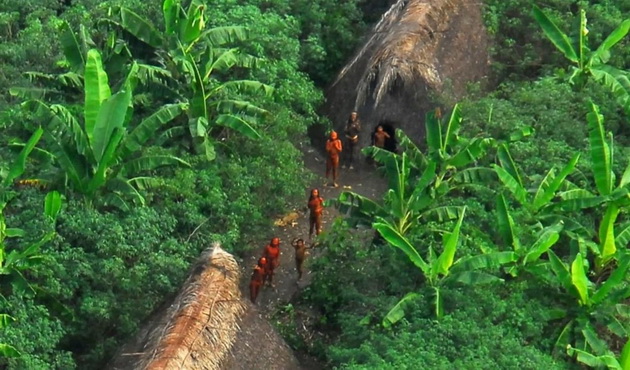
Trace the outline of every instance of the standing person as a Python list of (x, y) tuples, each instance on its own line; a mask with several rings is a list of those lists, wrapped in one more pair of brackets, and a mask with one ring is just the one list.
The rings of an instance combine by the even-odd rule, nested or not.
[(324, 200), (319, 194), (318, 189), (312, 189), (308, 202), (308, 209), (310, 210), (309, 225), (309, 239), (312, 238), (313, 231), (315, 230), (316, 236), (320, 234), (322, 226), (322, 216), (324, 208)]
[(326, 179), (328, 179), (330, 173), (332, 172), (332, 184), (334, 187), (338, 187), (337, 180), (339, 161), (339, 156), (342, 151), (342, 143), (335, 131), (332, 131), (329, 138), (326, 143), (326, 151), (328, 155), (326, 166)]
[(274, 287), (273, 280), (274, 273), (275, 269), (279, 266), (280, 260), (280, 238), (274, 237), (268, 245), (264, 248), (263, 256), (267, 261), (266, 265), (267, 269), (266, 270), (265, 279), (269, 282), (269, 286)]
[(386, 132), (383, 129), (382, 125), (378, 125), (373, 135), (373, 145), (376, 147), (383, 149), (385, 148), (385, 143), (387, 139), (390, 139), (390, 135)]
[(251, 302), (255, 304), (260, 288), (263, 284), (266, 273), (266, 268), (267, 262), (265, 257), (261, 257), (258, 261), (257, 265), (254, 267), (251, 279), (249, 289), (250, 287), (250, 296)]
[(354, 157), (356, 154), (356, 149), (358, 148), (359, 138), (359, 133), (361, 129), (360, 121), (358, 117), (358, 113), (355, 111), (353, 111), (348, 119), (346, 127), (344, 132), (346, 140), (346, 160), (343, 169), (347, 165), (351, 170), (353, 169)]
[(292, 241), (292, 245), (295, 250), (295, 255), (296, 269), (298, 273), (298, 281), (301, 280), (303, 273), (303, 263), (306, 257), (306, 250), (311, 248), (306, 247), (304, 240), (300, 238), (300, 239), (297, 238)]

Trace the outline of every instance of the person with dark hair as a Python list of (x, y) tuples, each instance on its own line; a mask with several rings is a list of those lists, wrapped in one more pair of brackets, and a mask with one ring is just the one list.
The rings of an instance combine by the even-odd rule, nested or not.
[(257, 265), (254, 267), (251, 279), (249, 289), (250, 287), (250, 296), (251, 302), (255, 304), (260, 288), (263, 285), (266, 273), (266, 268), (267, 262), (265, 257), (261, 257), (258, 261)]
[(360, 121), (358, 117), (358, 113), (355, 111), (353, 111), (350, 116), (347, 122), (346, 127), (344, 132), (346, 140), (345, 162), (343, 168), (347, 165), (351, 170), (353, 169), (354, 157), (356, 153), (358, 147), (359, 139), (359, 135), (361, 128)]
[(306, 250), (313, 247), (306, 247), (304, 240), (300, 238), (300, 239), (297, 238), (292, 241), (292, 245), (295, 250), (295, 255), (296, 269), (298, 273), (298, 281), (301, 280), (303, 273), (303, 263), (306, 257)]
[(334, 187), (338, 187), (337, 180), (339, 161), (339, 156), (342, 151), (342, 143), (335, 131), (332, 131), (329, 138), (326, 143), (326, 151), (328, 155), (326, 166), (326, 180), (332, 171), (332, 184)]
[(324, 200), (319, 194), (318, 189), (312, 189), (307, 205), (310, 212), (309, 223), (309, 239), (311, 238), (314, 230), (317, 236), (321, 232), (322, 216), (324, 208)]
[(373, 135), (373, 145), (378, 148), (385, 149), (385, 144), (387, 139), (390, 139), (390, 135), (385, 131), (384, 130), (382, 125), (378, 125)]
[(271, 242), (265, 248), (263, 253), (263, 257), (267, 260), (266, 269), (265, 280), (268, 281), (268, 285), (272, 287), (276, 287), (273, 283), (273, 278), (275, 269), (279, 266), (280, 260), (280, 238), (275, 237), (271, 239)]

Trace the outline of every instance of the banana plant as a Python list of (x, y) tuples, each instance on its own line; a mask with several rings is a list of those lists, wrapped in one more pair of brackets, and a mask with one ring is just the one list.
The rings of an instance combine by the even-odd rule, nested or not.
[(630, 19), (626, 19), (614, 30), (604, 40), (594, 51), (588, 46), (588, 34), (587, 21), (584, 8), (580, 10), (579, 23), (577, 31), (577, 39), (572, 41), (567, 34), (560, 30), (554, 22), (538, 7), (534, 5), (533, 14), (546, 36), (567, 59), (574, 64), (569, 79), (569, 83), (583, 86), (587, 79), (591, 79), (610, 90), (626, 113), (630, 113), (630, 82), (628, 72), (606, 64), (609, 60), (611, 49), (625, 37), (630, 30)]
[[(19, 351), (13, 346), (7, 343), (0, 343), (0, 357), (4, 357), (6, 358), (13, 357), (17, 357), (21, 356), (21, 352)], [(16, 319), (7, 314), (0, 314), (0, 331), (6, 327), (13, 321)]]
[(152, 178), (144, 176), (131, 177), (132, 175), (153, 170), (161, 166), (190, 165), (175, 156), (165, 155), (139, 156), (140, 149), (150, 140), (161, 126), (169, 122), (184, 112), (188, 108), (185, 103), (165, 105), (141, 122), (132, 130), (127, 127), (132, 114), (132, 91), (135, 79), (133, 67), (121, 90), (112, 95), (108, 81), (108, 77), (103, 69), (100, 54), (96, 49), (88, 51), (85, 69), (83, 120), (78, 119), (66, 106), (58, 104), (49, 105), (40, 101), (29, 101), (27, 105), (33, 105), (50, 121), (44, 130), (45, 141), (57, 164), (66, 186), (83, 195), (88, 202), (96, 199), (96, 194), (103, 193), (105, 203), (124, 209), (129, 207), (123, 198), (128, 197), (144, 205), (144, 199), (138, 189), (153, 184)]
[(524, 208), (534, 215), (538, 214), (552, 206), (557, 193), (561, 188), (567, 176), (573, 172), (580, 156), (579, 153), (575, 154), (567, 164), (556, 175), (556, 168), (551, 168), (544, 177), (533, 194), (529, 191), (517, 166), (513, 160), (509, 151), (508, 144), (500, 144), (497, 150), (497, 157), (501, 165), (494, 164), (492, 165), (499, 179), (506, 189), (511, 192), (515, 200)]
[[(24, 271), (31, 268), (39, 263), (43, 257), (40, 253), (41, 247), (50, 241), (55, 235), (54, 231), (46, 233), (35, 242), (24, 248), (15, 248), (10, 250), (6, 242), (7, 238), (19, 238), (25, 235), (24, 230), (17, 228), (8, 228), (5, 222), (3, 205), (0, 210), (0, 296), (5, 296), (8, 290), (7, 283), (10, 283), (14, 291), (17, 289), (27, 293), (35, 293), (23, 274)], [(61, 195), (58, 192), (54, 191), (48, 193), (44, 202), (44, 213), (49, 220), (54, 224), (61, 209), (62, 205)]]
[(598, 352), (597, 346), (593, 345), (596, 337), (594, 327), (604, 327), (612, 333), (622, 338), (630, 337), (629, 308), (626, 302), (630, 295), (630, 288), (625, 280), (630, 264), (630, 255), (625, 253), (618, 257), (616, 267), (605, 281), (591, 281), (588, 277), (590, 268), (588, 261), (581, 252), (578, 252), (570, 265), (561, 260), (552, 250), (548, 250), (549, 263), (554, 280), (550, 280), (563, 290), (570, 299), (567, 303), (565, 308), (554, 308), (553, 318), (562, 320), (566, 322), (556, 343), (556, 349), (563, 350), (570, 344), (575, 348), (582, 350), (592, 349)]
[(383, 199), (382, 205), (353, 192), (342, 192), (334, 203), (343, 212), (350, 216), (350, 222), (356, 225), (371, 225), (377, 216), (388, 222), (403, 235), (421, 218), (442, 221), (456, 219), (462, 211), (462, 207), (440, 205), (440, 201), (450, 192), (479, 185), (493, 176), (493, 171), (487, 168), (470, 166), (485, 155), (488, 148), (493, 145), (493, 140), (486, 138), (463, 139), (458, 136), (462, 118), (459, 106), (455, 105), (448, 119), (443, 122), (432, 112), (427, 113), (425, 122), (427, 134), (427, 154), (423, 153), (400, 129), (396, 134), (404, 153), (400, 155), (375, 147), (364, 148), (363, 153), (374, 158), (377, 162), (383, 165), (389, 188)]
[[(459, 185), (470, 185), (478, 181), (486, 180), (493, 175), (489, 169), (483, 167), (469, 166), (480, 160), (495, 143), (493, 139), (484, 137), (464, 138), (459, 136), (459, 132), (463, 119), (459, 105), (455, 104), (448, 118), (441, 119), (433, 112), (428, 112), (425, 117), (426, 154), (415, 145), (401, 130), (397, 130), (397, 134), (400, 145), (411, 159), (410, 165), (414, 171), (422, 172), (426, 168), (433, 163), (436, 167), (435, 171), (436, 175), (431, 186), (435, 194), (444, 194)], [(363, 149), (363, 153), (374, 158), (378, 163), (387, 163), (394, 154), (388, 151), (372, 146)]]
[(181, 125), (169, 131), (166, 137), (170, 138), (182, 136), (188, 131), (193, 148), (203, 147), (209, 161), (215, 159), (214, 138), (225, 128), (229, 128), (249, 138), (255, 139), (261, 137), (254, 127), (255, 123), (267, 115), (267, 111), (241, 97), (253, 94), (263, 94), (268, 97), (274, 92), (272, 87), (255, 80), (234, 80), (223, 82), (218, 79), (216, 75), (225, 75), (232, 67), (253, 68), (259, 64), (259, 60), (225, 45), (248, 39), (248, 31), (243, 27), (233, 26), (206, 29), (205, 6), (201, 1), (193, 0), (185, 11), (179, 0), (164, 0), (163, 5), (164, 28), (161, 32), (149, 21), (123, 6), (118, 13), (118, 19), (110, 21), (147, 45), (154, 50), (159, 66), (152, 67), (162, 78), (157, 82), (175, 93), (175, 99), (188, 102), (190, 106), (187, 125)]
[[(435, 315), (440, 319), (444, 314), (442, 291), (444, 287), (456, 284), (475, 285), (502, 282), (501, 278), (479, 271), (484, 268), (497, 267), (503, 264), (513, 262), (517, 256), (512, 252), (498, 252), (474, 256), (456, 260), (455, 256), (460, 237), (460, 232), (465, 212), (464, 207), (452, 231), (443, 234), (442, 253), (438, 256), (431, 246), (428, 247), (428, 255), (426, 261), (407, 238), (400, 233), (388, 223), (381, 220), (372, 225), (384, 238), (388, 243), (404, 252), (410, 260), (422, 273), (428, 286), (433, 290)], [(409, 301), (418, 297), (419, 293), (409, 293), (397, 304), (390, 310), (383, 320), (383, 326), (388, 327), (395, 323), (404, 317), (404, 304)]]
[(630, 340), (626, 341), (619, 358), (613, 352), (608, 349), (606, 343), (598, 338), (591, 337), (592, 340), (588, 342), (594, 353), (579, 349), (570, 346), (566, 349), (569, 356), (575, 357), (578, 362), (593, 368), (606, 368), (616, 370), (625, 370), (630, 369)]
[(0, 170), (0, 209), (3, 209), (9, 200), (16, 194), (10, 190), (10, 187), (16, 179), (20, 177), (24, 172), (26, 168), (26, 162), (29, 155), (34, 149), (41, 138), (43, 134), (43, 130), (41, 127), (35, 130), (29, 139), (24, 145), (21, 151), (8, 168), (1, 165)]
[[(507, 273), (514, 277), (518, 276), (522, 270), (528, 270), (537, 276), (539, 271), (546, 263), (540, 261), (540, 257), (557, 243), (560, 237), (560, 233), (564, 226), (564, 222), (561, 220), (551, 226), (543, 227), (540, 231), (536, 232), (529, 227), (516, 227), (508, 206), (507, 202), (503, 194), (499, 194), (496, 201), (497, 217), (497, 227), (500, 235), (504, 243), (512, 248), (517, 258), (512, 265), (507, 266)], [(522, 230), (534, 235), (534, 241), (527, 245), (520, 240), (516, 230)]]
[(603, 115), (600, 114), (598, 106), (591, 102), (589, 105), (590, 111), (586, 116), (589, 128), (589, 135), (591, 166), (595, 187), (594, 191), (574, 187), (558, 194), (562, 200), (555, 207), (563, 211), (577, 211), (590, 208), (600, 208), (604, 205), (604, 210), (600, 223), (596, 242), (589, 241), (593, 236), (589, 234), (578, 235), (574, 238), (585, 240), (596, 255), (596, 263), (598, 270), (602, 270), (614, 257), (619, 246), (627, 246), (630, 234), (630, 225), (626, 224), (619, 228), (619, 234), (614, 232), (619, 214), (630, 205), (630, 166), (629, 164), (618, 182), (615, 186), (615, 175), (613, 171), (613, 138), (611, 133), (606, 134)]

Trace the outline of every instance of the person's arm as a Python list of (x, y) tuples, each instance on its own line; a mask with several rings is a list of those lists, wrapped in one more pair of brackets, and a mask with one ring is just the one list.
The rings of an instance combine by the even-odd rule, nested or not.
[(385, 138), (389, 139), (390, 137), (390, 136), (387, 132), (383, 131), (383, 133), (385, 137)]
[(342, 144), (341, 140), (337, 139), (335, 145), (337, 150), (340, 152), (342, 151)]

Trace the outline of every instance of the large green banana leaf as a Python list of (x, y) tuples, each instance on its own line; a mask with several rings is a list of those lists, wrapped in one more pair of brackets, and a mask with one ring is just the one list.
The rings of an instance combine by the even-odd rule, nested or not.
[(438, 258), (435, 264), (436, 268), (432, 272), (435, 278), (438, 274), (447, 275), (452, 264), (453, 266), (454, 258), (459, 240), (460, 231), (465, 213), (465, 207), (452, 231), (444, 236), (443, 243), (443, 250), (441, 254)]
[(596, 185), (600, 195), (609, 195), (612, 191), (613, 186), (612, 181), (612, 164), (611, 149), (607, 143), (605, 130), (603, 121), (603, 117), (599, 112), (599, 107), (590, 102), (590, 111), (587, 115), (587, 120), (589, 128), (589, 136), (592, 168)]
[(541, 27), (548, 38), (556, 47), (560, 51), (571, 61), (575, 63), (579, 63), (579, 59), (575, 49), (574, 49), (568, 36), (559, 29), (556, 25), (541, 9), (534, 5), (533, 8), (533, 13), (534, 17)]
[(141, 149), (145, 143), (152, 139), (159, 128), (163, 125), (171, 121), (183, 113), (186, 108), (187, 110), (187, 104), (180, 103), (178, 104), (168, 104), (163, 106), (141, 122), (124, 139), (122, 144), (121, 159), (127, 158), (128, 155)]
[(90, 49), (87, 54), (87, 58), (84, 75), (84, 92), (85, 96), (84, 111), (84, 125), (88, 140), (92, 144), (93, 137), (92, 136), (101, 104), (111, 96), (111, 91), (109, 86), (108, 77), (103, 68), (101, 56), (97, 49)]
[(110, 143), (114, 130), (119, 129), (123, 131), (128, 108), (131, 103), (132, 95), (130, 89), (126, 89), (115, 94), (102, 103), (97, 116), (96, 123), (93, 129), (92, 138), (92, 145), (94, 156), (100, 166), (106, 148)]
[(120, 14), (121, 18), (121, 27), (138, 39), (154, 48), (158, 48), (164, 44), (163, 38), (159, 32), (151, 23), (140, 16), (136, 13), (126, 8), (121, 8)]
[(502, 193), (498, 195), (496, 200), (497, 218), (498, 223), (497, 224), (500, 235), (504, 242), (512, 247), (514, 251), (519, 251), (521, 247), (517, 236), (515, 232), (515, 228), (513, 219), (509, 212), (506, 200)]
[(384, 221), (373, 223), (373, 228), (377, 230), (383, 238), (393, 246), (399, 249), (405, 253), (414, 265), (421, 269), (426, 275), (429, 271), (429, 266), (420, 255), (416, 249), (416, 248), (411, 245), (407, 238), (402, 235), (393, 227)]
[(235, 131), (236, 131), (249, 138), (254, 139), (260, 138), (260, 134), (252, 127), (250, 123), (245, 120), (237, 115), (233, 114), (222, 114), (217, 117), (216, 122), (217, 125), (226, 127), (230, 128)]
[(589, 283), (584, 267), (584, 259), (581, 253), (577, 253), (575, 258), (571, 265), (571, 281), (573, 285), (576, 289), (579, 295), (579, 301), (580, 305), (590, 305), (589, 288), (588, 290)]
[(554, 197), (556, 192), (561, 186), (565, 178), (572, 173), (579, 159), (580, 155), (579, 153), (574, 155), (567, 165), (563, 168), (557, 176), (553, 176), (551, 170), (541, 183), (534, 197), (533, 208), (537, 210), (548, 204)]
[(83, 52), (74, 32), (67, 21), (63, 21), (60, 26), (59, 32), (60, 34), (59, 38), (63, 51), (65, 57), (73, 71), (78, 72), (82, 71), (86, 63)]
[(405, 315), (404, 307), (406, 303), (419, 297), (419, 294), (411, 292), (407, 294), (387, 313), (383, 319), (382, 323), (383, 327), (388, 328), (402, 319)]

